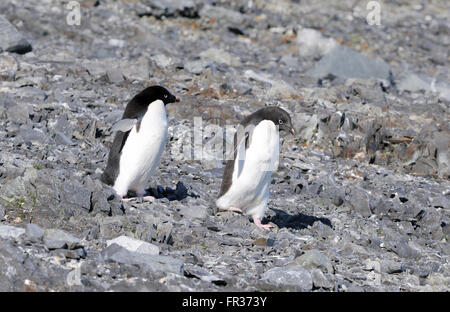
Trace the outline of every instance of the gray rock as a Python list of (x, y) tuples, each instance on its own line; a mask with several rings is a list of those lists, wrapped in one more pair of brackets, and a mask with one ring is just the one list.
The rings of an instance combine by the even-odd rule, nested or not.
[(262, 275), (262, 280), (270, 284), (280, 287), (290, 287), (296, 290), (301, 291), (310, 291), (313, 286), (313, 281), (310, 272), (301, 266), (286, 266), (284, 267), (276, 267), (269, 270)]
[(410, 259), (416, 259), (421, 257), (421, 253), (417, 250), (408, 245), (408, 244), (399, 241), (397, 242), (393, 242), (391, 247), (394, 252), (400, 257)]
[(302, 255), (296, 258), (294, 261), (297, 264), (303, 266), (307, 268), (318, 268), (327, 273), (333, 273), (334, 271), (332, 264), (329, 258), (324, 255), (323, 253), (316, 249), (311, 249), (313, 250), (308, 250)]
[(43, 239), (44, 245), (49, 249), (74, 249), (80, 246), (80, 242), (81, 240), (64, 231), (57, 229), (46, 229), (44, 232)]
[(0, 237), (4, 239), (16, 239), (18, 238), (25, 233), (25, 229), (12, 226), (5, 225), (1, 225), (3, 226), (0, 226)]
[(184, 69), (190, 73), (198, 75), (201, 74), (205, 67), (207, 66), (208, 62), (203, 60), (192, 60), (194, 61), (189, 61), (184, 64)]
[(332, 283), (329, 282), (321, 270), (317, 269), (313, 269), (311, 272), (311, 273), (313, 279), (313, 283), (314, 287), (319, 288), (331, 289), (333, 287)]
[(209, 282), (216, 284), (220, 284), (222, 285), (226, 284), (225, 280), (222, 278), (199, 266), (191, 265), (185, 267), (185, 275), (190, 276), (192, 276), (201, 280)]
[(182, 206), (179, 213), (188, 218), (191, 218), (202, 219), (206, 218), (208, 214), (207, 207), (193, 203), (193, 199), (192, 201), (191, 199), (187, 206)]
[(370, 217), (372, 213), (369, 200), (369, 196), (366, 191), (365, 191), (361, 189), (354, 189), (351, 193), (349, 202), (352, 207), (356, 213), (357, 213), (364, 217)]
[(0, 50), (2, 50), (13, 53), (24, 54), (32, 51), (32, 46), (23, 36), (4, 16), (0, 15)]
[(124, 81), (124, 77), (121, 69), (116, 67), (114, 68), (108, 69), (107, 73), (108, 81), (111, 83), (117, 84), (122, 82)]
[(2, 54), (4, 55), (0, 55), (0, 80), (7, 81), (14, 81), (15, 79), (16, 73), (18, 69), (18, 63), (14, 58), (12, 55), (6, 54)]
[(388, 274), (392, 274), (404, 272), (405, 270), (405, 266), (401, 263), (389, 260), (382, 260), (380, 263), (380, 267), (382, 272), (384, 272)]
[(312, 69), (307, 72), (306, 74), (314, 77), (321, 78), (331, 74), (338, 77), (347, 78), (377, 78), (387, 80), (389, 80), (390, 74), (390, 66), (380, 59), (373, 59), (359, 53), (354, 50), (340, 45), (334, 48), (319, 61)]
[(26, 235), (29, 240), (34, 243), (38, 243), (41, 242), (44, 234), (44, 229), (43, 229), (37, 225), (32, 223), (28, 223), (26, 227)]
[(184, 265), (183, 261), (171, 257), (165, 256), (153, 255), (137, 253), (138, 252), (132, 252), (116, 244), (112, 244), (102, 251), (103, 260), (107, 261), (111, 261), (123, 264), (132, 265), (136, 265), (145, 270), (157, 273), (167, 273), (169, 272), (182, 275), (184, 271)]
[(132, 252), (134, 252), (151, 255), (158, 255), (160, 251), (159, 247), (150, 243), (129, 237), (125, 236), (120, 236), (116, 238), (111, 240), (107, 240), (107, 246), (110, 246), (112, 244), (116, 244)]

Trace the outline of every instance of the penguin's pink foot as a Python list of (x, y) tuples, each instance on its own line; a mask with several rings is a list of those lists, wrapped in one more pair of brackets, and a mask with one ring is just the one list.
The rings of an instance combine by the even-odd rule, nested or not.
[(135, 197), (125, 198), (121, 197), (121, 200), (124, 202), (129, 202), (137, 198)]
[(253, 217), (254, 224), (259, 228), (265, 230), (269, 231), (273, 226), (269, 224), (263, 224), (261, 223), (261, 219), (256, 217)]
[(138, 197), (122, 198), (121, 198), (123, 202), (128, 202), (132, 201), (136, 199), (141, 199), (145, 201), (154, 201), (155, 199), (155, 197), (151, 196), (138, 196)]
[(229, 211), (237, 212), (242, 213), (242, 210), (240, 208), (234, 207), (229, 207), (228, 210)]

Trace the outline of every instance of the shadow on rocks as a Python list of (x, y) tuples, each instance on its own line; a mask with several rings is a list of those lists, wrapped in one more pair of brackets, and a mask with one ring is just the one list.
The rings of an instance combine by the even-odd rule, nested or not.
[(294, 229), (299, 230), (306, 228), (313, 225), (314, 223), (318, 221), (332, 228), (332, 224), (329, 218), (322, 217), (320, 218), (300, 213), (296, 215), (291, 215), (281, 210), (272, 208), (270, 209), (277, 214), (273, 217), (266, 218), (266, 220), (262, 223), (268, 222), (272, 222), (276, 224), (280, 228), (290, 228)]
[(180, 201), (188, 197), (198, 198), (199, 196), (194, 193), (188, 193), (188, 189), (186, 187), (183, 183), (184, 182), (179, 181), (177, 184), (175, 189), (169, 188), (171, 187), (166, 187), (164, 188), (163, 186), (159, 185), (155, 188), (151, 188), (147, 189), (148, 194), (152, 196), (153, 196), (157, 199), (166, 198), (170, 201), (174, 201), (175, 200)]

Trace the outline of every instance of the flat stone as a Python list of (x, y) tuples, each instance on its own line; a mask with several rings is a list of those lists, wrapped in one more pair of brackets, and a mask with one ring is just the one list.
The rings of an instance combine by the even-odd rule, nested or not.
[(0, 237), (4, 239), (11, 239), (9, 238), (15, 239), (25, 233), (25, 229), (7, 225), (4, 225), (0, 226)]
[(286, 286), (287, 287), (291, 287), (297, 290), (304, 291), (310, 291), (313, 286), (313, 281), (310, 272), (301, 266), (287, 266), (285, 267), (277, 267), (269, 270), (262, 275), (262, 280), (270, 284), (280, 287)]
[(165, 256), (145, 254), (130, 251), (116, 244), (112, 244), (104, 249), (102, 253), (103, 258), (107, 261), (111, 261), (124, 264), (133, 265), (137, 265), (145, 270), (161, 273), (165, 273), (165, 274), (169, 272), (181, 275), (183, 275), (184, 269), (184, 265), (183, 261), (171, 257)]
[(327, 273), (333, 273), (334, 271), (333, 267), (329, 258), (324, 255), (323, 253), (316, 249), (311, 249), (313, 250), (308, 250), (302, 255), (296, 258), (294, 261), (296, 264), (301, 265), (308, 268), (318, 268)]
[(147, 242), (133, 238), (125, 236), (120, 236), (116, 238), (111, 240), (107, 240), (107, 246), (110, 246), (112, 244), (116, 244), (130, 251), (144, 254), (153, 255), (158, 255), (161, 249), (157, 246)]
[(307, 72), (307, 74), (313, 77), (322, 78), (330, 74), (338, 77), (347, 78), (377, 78), (387, 80), (389, 80), (390, 72), (390, 65), (379, 59), (370, 58), (350, 48), (344, 46), (338, 45), (322, 58), (312, 69)]
[(43, 239), (44, 245), (49, 249), (74, 249), (80, 246), (80, 239), (75, 237), (68, 233), (64, 231), (57, 229), (46, 229), (44, 232)]

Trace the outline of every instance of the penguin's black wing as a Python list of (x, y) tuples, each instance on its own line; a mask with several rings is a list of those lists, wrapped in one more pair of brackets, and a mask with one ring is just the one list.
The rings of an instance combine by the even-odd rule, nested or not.
[(221, 187), (218, 198), (224, 195), (229, 189), (233, 181), (238, 178), (242, 170), (245, 160), (245, 152), (248, 147), (249, 143), (250, 133), (245, 131), (243, 139), (241, 139), (238, 145), (238, 136), (237, 131), (234, 136), (234, 142), (233, 157), (227, 161), (224, 172)]

